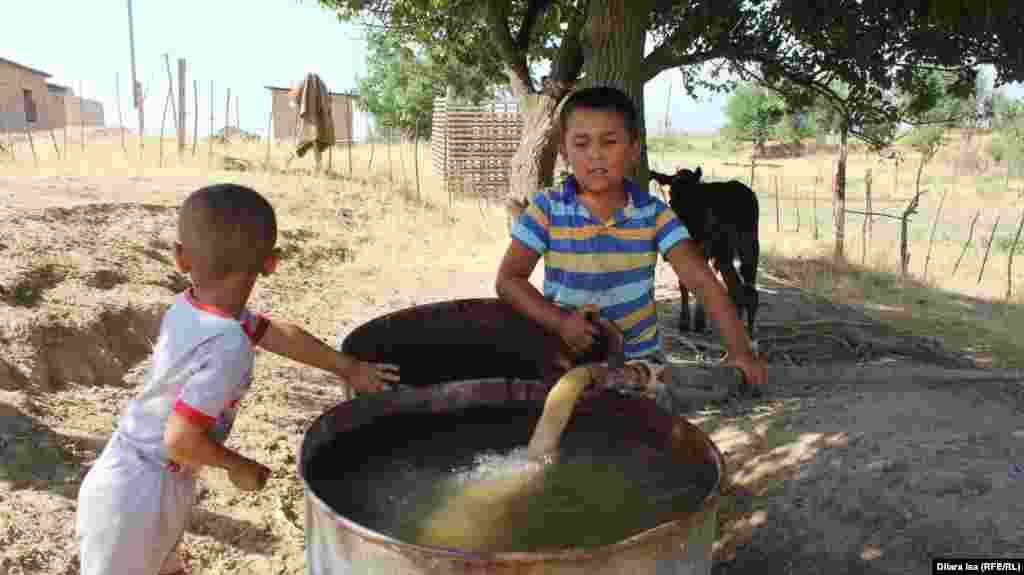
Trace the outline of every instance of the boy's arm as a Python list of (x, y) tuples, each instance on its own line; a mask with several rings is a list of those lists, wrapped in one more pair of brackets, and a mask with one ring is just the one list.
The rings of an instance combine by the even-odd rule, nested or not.
[(258, 343), (261, 348), (276, 354), (335, 374), (347, 381), (351, 379), (359, 363), (355, 358), (335, 350), (299, 326), (278, 320), (273, 320)]
[(687, 239), (678, 243), (667, 252), (666, 257), (682, 284), (696, 292), (719, 327), (730, 358), (752, 358), (753, 354), (750, 341), (739, 318), (736, 310), (723, 287), (718, 282), (707, 263), (692, 240)]
[(500, 264), (495, 285), (498, 297), (507, 302), (518, 311), (543, 327), (552, 334), (559, 334), (564, 312), (557, 306), (546, 300), (537, 288), (530, 283), (529, 279), (540, 258), (539, 254), (513, 238)]
[(204, 466), (212, 466), (231, 471), (255, 462), (226, 447), (210, 439), (206, 428), (194, 423), (184, 416), (177, 413), (172, 412), (168, 420), (164, 436), (164, 441), (168, 451), (169, 458), (176, 463), (195, 467)]
[(198, 469), (203, 466), (213, 466), (227, 470), (229, 480), (240, 489), (248, 491), (262, 489), (272, 473), (270, 468), (243, 456), (210, 439), (208, 435), (208, 426), (201, 425), (191, 420), (186, 416), (173, 411), (168, 420), (164, 436), (164, 441), (170, 460), (178, 464)]

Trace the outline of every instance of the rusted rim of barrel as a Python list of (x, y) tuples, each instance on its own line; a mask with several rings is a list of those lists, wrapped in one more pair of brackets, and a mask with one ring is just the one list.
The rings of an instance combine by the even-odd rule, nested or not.
[(479, 553), (447, 548), (420, 545), (400, 540), (355, 522), (329, 507), (310, 486), (305, 473), (307, 443), (311, 432), (335, 418), (334, 432), (340, 433), (362, 425), (373, 419), (407, 412), (411, 409), (425, 409), (436, 412), (444, 412), (462, 407), (496, 405), (510, 401), (535, 401), (542, 405), (550, 386), (535, 381), (505, 378), (487, 378), (454, 382), (427, 388), (408, 389), (363, 396), (339, 404), (316, 418), (304, 433), (297, 465), (305, 492), (322, 511), (326, 511), (340, 527), (347, 529), (365, 540), (403, 550), (413, 550), (422, 555), (433, 555), (454, 558), (470, 564), (505, 563), (530, 563), (552, 561), (582, 561), (615, 554), (658, 538), (688, 530), (700, 522), (709, 520), (707, 515), (717, 510), (723, 485), (727, 484), (725, 461), (720, 450), (706, 433), (682, 417), (674, 417), (651, 400), (621, 396), (605, 389), (591, 389), (584, 392), (577, 409), (583, 411), (593, 408), (596, 402), (612, 400), (616, 408), (644, 413), (636, 420), (665, 429), (680, 425), (690, 429), (691, 436), (700, 437), (705, 453), (715, 465), (717, 473), (716, 481), (703, 500), (700, 509), (608, 545), (530, 552), (503, 552)]

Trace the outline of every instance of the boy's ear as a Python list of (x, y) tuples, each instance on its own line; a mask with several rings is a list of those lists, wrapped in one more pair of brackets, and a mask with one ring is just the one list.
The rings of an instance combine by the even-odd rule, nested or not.
[(280, 252), (279, 248), (275, 248), (270, 255), (266, 257), (264, 264), (263, 275), (269, 275), (275, 273), (280, 261)]
[(174, 249), (174, 259), (179, 272), (185, 274), (190, 273), (192, 267), (188, 257), (183, 248), (182, 242), (175, 242)]
[(632, 141), (629, 152), (629, 158), (632, 162), (636, 163), (640, 161), (642, 148), (639, 136)]

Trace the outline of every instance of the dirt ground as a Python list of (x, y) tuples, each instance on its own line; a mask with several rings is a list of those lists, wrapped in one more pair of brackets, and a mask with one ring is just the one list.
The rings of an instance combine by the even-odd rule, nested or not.
[[(934, 335), (913, 336), (873, 322), (860, 311), (810, 297), (767, 263), (762, 266), (760, 347), (776, 375), (763, 399), (718, 403), (685, 414), (709, 433), (726, 455), (735, 487), (723, 501), (714, 573), (927, 573), (932, 556), (1010, 556), (1024, 551), (1024, 423), (1024, 379), (969, 369), (972, 359), (943, 350)], [(186, 284), (170, 260), (177, 204), (208, 177), (0, 177), (0, 575), (78, 573), (74, 533), (75, 501), (81, 479), (116, 425), (116, 418), (144, 376), (162, 310)], [(328, 342), (381, 313), (429, 301), (493, 295), (493, 278), (506, 236), (500, 216), (490, 217), (459, 238), (460, 256), (438, 237), (395, 240), (400, 215), (409, 213), (401, 197), (388, 199), (368, 188), (346, 187), (339, 202), (309, 201), (320, 183), (285, 184), (257, 176), (230, 176), (266, 191), (279, 210), (285, 260), (279, 273), (258, 284), (251, 307), (303, 324)], [(295, 469), (298, 446), (311, 420), (346, 396), (325, 374), (261, 353), (253, 386), (228, 445), (271, 466), (275, 474), (265, 490), (253, 494), (237, 492), (219, 471), (206, 472), (201, 481), (201, 501), (185, 540), (194, 573), (303, 574), (303, 490)], [(714, 361), (716, 336), (680, 336), (675, 325), (679, 297), (670, 270), (659, 268), (657, 294), (667, 348), (674, 363)], [(437, 208), (421, 207), (418, 222), (447, 223)], [(464, 227), (471, 216), (461, 213), (450, 225)]]

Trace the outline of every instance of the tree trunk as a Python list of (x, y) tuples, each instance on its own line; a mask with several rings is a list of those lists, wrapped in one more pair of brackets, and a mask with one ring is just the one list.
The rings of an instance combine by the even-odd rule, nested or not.
[(647, 158), (643, 95), (644, 79), (640, 73), (641, 67), (637, 64), (643, 61), (646, 31), (649, 23), (650, 10), (646, 2), (631, 1), (627, 7), (627, 0), (591, 0), (588, 9), (589, 17), (583, 32), (584, 72), (583, 82), (587, 86), (610, 86), (620, 89), (630, 97), (636, 107), (641, 147), (641, 158), (630, 174), (631, 178), (644, 189), (649, 188), (649, 171)]
[(848, 126), (844, 123), (840, 130), (840, 142), (839, 157), (837, 162), (833, 188), (834, 200), (834, 227), (835, 235), (834, 258), (836, 263), (842, 262), (844, 258), (845, 212), (845, 201), (846, 169), (848, 150)]
[[(636, 4), (648, 4), (649, 2), (634, 0), (626, 10), (626, 0), (594, 0), (587, 6), (588, 19), (581, 32), (584, 57), (585, 86), (607, 85), (621, 89), (630, 96), (637, 108), (640, 125), (641, 143), (645, 142), (645, 130), (643, 120), (643, 78), (638, 64), (643, 61), (645, 36), (650, 10)], [(520, 98), (524, 123), (522, 138), (516, 153), (510, 163), (511, 180), (510, 191), (513, 199), (529, 198), (539, 189), (551, 184), (558, 151), (557, 106), (571, 89), (578, 69), (568, 66), (563, 77), (556, 73), (551, 86), (538, 94), (516, 93)], [(649, 179), (646, 145), (642, 145), (641, 162), (634, 169), (631, 177), (646, 188)]]
[(519, 146), (510, 163), (510, 184), (511, 200), (530, 199), (535, 192), (544, 187), (551, 186), (558, 145), (558, 138), (555, 113), (559, 100), (546, 93), (520, 95), (520, 114), (523, 119), (523, 132)]

